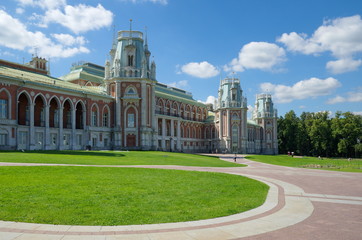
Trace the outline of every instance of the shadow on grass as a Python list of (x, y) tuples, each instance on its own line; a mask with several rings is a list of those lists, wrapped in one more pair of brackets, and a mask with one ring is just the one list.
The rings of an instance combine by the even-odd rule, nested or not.
[[(113, 152), (93, 151), (82, 151), (66, 150), (58, 151), (52, 150), (44, 151), (32, 150), (34, 151), (27, 150), (29, 151), (24, 151), (24, 153), (31, 153), (50, 154), (63, 155), (88, 156), (92, 156), (111, 157), (124, 157), (125, 155), (119, 152)], [(0, 151), (0, 153), (22, 153), (22, 151)]]

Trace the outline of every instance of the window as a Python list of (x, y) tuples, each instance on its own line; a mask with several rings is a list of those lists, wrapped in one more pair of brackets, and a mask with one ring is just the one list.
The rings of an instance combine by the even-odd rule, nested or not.
[(127, 116), (128, 120), (127, 122), (127, 126), (128, 128), (132, 128), (135, 127), (135, 122), (134, 115), (133, 113), (129, 113)]
[(96, 147), (97, 143), (97, 139), (98, 138), (94, 137), (92, 139), (92, 146), (95, 147)]
[(92, 111), (92, 117), (91, 115), (92, 123), (91, 121), (92, 126), (96, 126), (97, 124), (97, 111)]
[(8, 100), (0, 99), (0, 118), (8, 118)]
[(103, 113), (103, 127), (108, 127), (108, 112), (104, 112), (106, 113)]
[(104, 138), (104, 146), (107, 147), (108, 145), (108, 138)]
[(135, 94), (135, 92), (133, 88), (130, 88), (127, 93), (130, 94)]
[(128, 66), (133, 66), (133, 55), (128, 55)]
[(4, 146), (7, 145), (7, 134), (5, 133), (0, 133), (0, 146)]

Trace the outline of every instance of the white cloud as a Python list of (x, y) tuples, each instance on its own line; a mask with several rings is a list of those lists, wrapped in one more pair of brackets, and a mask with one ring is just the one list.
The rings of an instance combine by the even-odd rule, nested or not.
[(213, 96), (208, 96), (206, 100), (207, 101), (203, 101), (199, 100), (197, 101), (200, 102), (204, 104), (212, 104), (214, 110), (216, 106), (215, 105), (217, 102), (217, 98)]
[(40, 7), (44, 9), (55, 9), (66, 5), (66, 0), (17, 0), (21, 6), (24, 6)]
[(188, 86), (188, 81), (186, 80), (180, 80), (182, 81), (174, 82), (167, 84), (169, 86), (179, 88), (184, 88)]
[(213, 96), (208, 96), (205, 103), (209, 103), (214, 105), (215, 101), (217, 101), (217, 98)]
[(149, 2), (157, 4), (166, 5), (168, 4), (168, 0), (123, 0), (121, 1), (127, 2), (131, 2), (136, 4), (137, 3), (145, 2)]
[(111, 11), (107, 10), (99, 3), (96, 7), (80, 4), (76, 6), (66, 5), (64, 8), (64, 12), (59, 9), (51, 9), (46, 12), (43, 18), (43, 24), (47, 26), (50, 23), (56, 23), (68, 28), (72, 31), (77, 34), (110, 26), (113, 20), (113, 14)]
[(358, 112), (351, 112), (356, 115), (361, 115), (362, 117), (362, 111)]
[(39, 55), (43, 57), (55, 57), (64, 58), (73, 56), (80, 53), (89, 53), (89, 50), (83, 46), (85, 39), (82, 43), (82, 38), (74, 38), (75, 40), (74, 44), (70, 45), (58, 44), (54, 42), (43, 33), (38, 31), (34, 32), (28, 31), (25, 25), (21, 23), (18, 19), (14, 18), (1, 9), (0, 12), (0, 29), (3, 29), (0, 33), (0, 45), (13, 49), (20, 50), (26, 50), (31, 54), (36, 47)]
[(360, 88), (356, 91), (352, 92), (348, 92), (346, 97), (344, 97), (337, 95), (336, 97), (332, 98), (327, 101), (327, 104), (334, 104), (348, 102), (362, 102), (362, 88)]
[(362, 64), (362, 60), (354, 60), (350, 58), (343, 58), (335, 61), (331, 61), (327, 62), (326, 67), (328, 70), (335, 74), (339, 74), (341, 73), (354, 71), (358, 69)]
[(202, 78), (208, 78), (213, 77), (219, 74), (219, 70), (216, 67), (209, 63), (205, 61), (199, 63), (195, 62), (192, 62), (182, 66), (181, 69), (182, 72), (195, 77)]
[[(289, 51), (298, 52), (305, 54), (317, 54), (328, 51), (332, 53), (332, 55), (338, 59), (337, 61), (331, 61), (327, 64), (327, 68), (334, 73), (341, 73), (356, 70), (361, 64), (361, 60), (352, 60), (353, 56), (362, 52), (362, 21), (359, 15), (341, 18), (337, 18), (333, 20), (326, 21), (314, 32), (312, 36), (308, 38), (307, 34), (299, 34), (294, 32), (281, 34), (283, 35), (276, 40), (286, 45), (286, 46)], [(352, 66), (347, 64), (352, 62)]]
[(74, 36), (67, 34), (51, 34), (51, 36), (57, 40), (60, 43), (66, 46), (79, 45), (84, 45), (86, 42), (83, 36), (72, 37)]
[(16, 13), (19, 14), (23, 14), (25, 10), (22, 8), (16, 8)]
[(265, 92), (271, 92), (274, 96), (276, 102), (282, 103), (286, 103), (301, 99), (314, 98), (320, 96), (330, 95), (335, 89), (341, 86), (341, 83), (337, 80), (331, 77), (326, 79), (311, 78), (306, 80), (303, 80), (298, 82), (292, 86), (281, 85), (277, 85), (270, 83), (262, 83), (260, 86), (261, 90)]
[(242, 49), (240, 50), (238, 58), (233, 59), (229, 64), (229, 65), (224, 67), (224, 71), (231, 71), (241, 72), (247, 69), (274, 70), (273, 68), (286, 60), (285, 53), (284, 49), (272, 43), (262, 42), (250, 42), (242, 47)]

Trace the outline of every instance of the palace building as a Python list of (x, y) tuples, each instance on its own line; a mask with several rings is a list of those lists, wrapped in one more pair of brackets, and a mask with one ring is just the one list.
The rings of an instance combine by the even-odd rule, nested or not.
[(202, 103), (194, 100), (191, 93), (178, 88), (168, 86), (157, 81), (155, 61), (150, 61), (151, 53), (148, 48), (147, 38), (140, 31), (119, 31), (110, 51), (110, 59), (102, 66), (87, 62), (75, 63), (68, 74), (59, 78), (50, 77), (46, 60), (36, 56), (27, 64), (21, 64), (0, 60), (0, 149), (49, 150), (109, 149), (120, 150), (152, 150), (194, 152), (214, 152), (278, 154), (277, 133), (277, 111), (274, 107), (270, 93), (257, 95), (252, 120), (247, 120), (247, 100), (243, 95), (239, 78), (228, 78), (221, 80), (218, 92), (218, 100), (215, 105)]

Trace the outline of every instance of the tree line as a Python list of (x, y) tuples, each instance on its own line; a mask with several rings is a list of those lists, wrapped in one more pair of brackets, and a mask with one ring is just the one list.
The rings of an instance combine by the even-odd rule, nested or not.
[(298, 117), (293, 110), (278, 118), (278, 134), (279, 154), (285, 154), (289, 151), (299, 155), (329, 157), (361, 157), (362, 153), (362, 116), (354, 114), (350, 112), (337, 112), (333, 118), (329, 117), (329, 112), (318, 112), (316, 113), (304, 112)]

